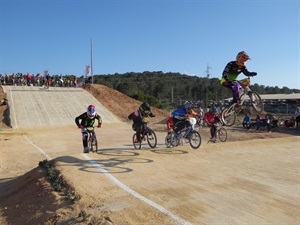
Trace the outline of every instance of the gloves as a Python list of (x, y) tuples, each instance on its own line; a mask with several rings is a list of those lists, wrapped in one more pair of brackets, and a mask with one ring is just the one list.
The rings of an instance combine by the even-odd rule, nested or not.
[(251, 75), (252, 76), (256, 76), (258, 74), (256, 72), (252, 72)]
[(101, 124), (98, 124), (97, 128), (101, 128)]
[(82, 125), (78, 125), (78, 128), (82, 129), (84, 127)]

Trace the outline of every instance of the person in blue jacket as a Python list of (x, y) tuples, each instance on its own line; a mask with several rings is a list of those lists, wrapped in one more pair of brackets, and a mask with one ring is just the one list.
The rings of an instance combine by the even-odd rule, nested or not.
[(176, 110), (172, 112), (173, 122), (173, 123), (175, 127), (174, 131), (178, 134), (181, 130), (189, 126), (190, 124), (188, 120), (187, 121), (188, 115), (188, 114), (192, 113), (193, 109), (193, 103), (189, 101), (188, 101), (183, 105), (181, 106)]

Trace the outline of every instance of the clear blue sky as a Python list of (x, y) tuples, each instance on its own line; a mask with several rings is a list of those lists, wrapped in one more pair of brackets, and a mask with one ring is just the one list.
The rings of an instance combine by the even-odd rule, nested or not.
[[(211, 67), (210, 73), (212, 77), (220, 78), (225, 65), (230, 61), (235, 59), (236, 54), (242, 50), (246, 51), (252, 59), (247, 62), (248, 71), (258, 72), (258, 76), (253, 78), (252, 82), (261, 85), (295, 88), (300, 89), (300, 5), (299, 0), (149, 0), (0, 0), (0, 73), (41, 73), (48, 68), (50, 74), (73, 74), (79, 76), (83, 75), (85, 66), (91, 63), (90, 51), (91, 39), (93, 43), (93, 75), (150, 71), (176, 72), (204, 77), (207, 65)], [(244, 77), (241, 73), (240, 78)]]

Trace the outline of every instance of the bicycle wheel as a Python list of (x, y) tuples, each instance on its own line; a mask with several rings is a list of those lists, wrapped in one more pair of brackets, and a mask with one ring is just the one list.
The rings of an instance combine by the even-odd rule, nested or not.
[(235, 123), (236, 119), (235, 105), (237, 104), (233, 104), (228, 108), (224, 109), (221, 114), (221, 119), (223, 124), (227, 126), (231, 126)]
[(218, 136), (220, 141), (223, 142), (225, 142), (227, 139), (227, 132), (225, 128), (221, 127), (222, 128), (219, 128), (217, 132), (218, 132)]
[(98, 148), (98, 143), (96, 138), (93, 138), (91, 146), (91, 150), (92, 152), (96, 152), (97, 154)]
[(194, 149), (198, 149), (200, 147), (201, 143), (201, 136), (199, 132), (194, 130), (189, 134), (189, 142), (190, 146)]
[(169, 134), (165, 137), (165, 141), (166, 147), (171, 147), (172, 146), (171, 141), (171, 135), (173, 134)]
[(85, 153), (89, 153), (92, 149), (92, 139), (90, 134), (89, 134), (87, 143), (88, 151)]
[(147, 134), (147, 140), (148, 144), (151, 148), (155, 148), (157, 144), (157, 138), (155, 133), (152, 129), (148, 128), (147, 131), (146, 136)]
[(132, 142), (133, 140), (133, 145), (135, 149), (141, 149), (141, 142), (142, 141), (138, 142), (136, 133), (133, 134)]
[(264, 106), (262, 100), (260, 96), (257, 92), (254, 91), (249, 94), (249, 95), (251, 102), (252, 105), (255, 110), (260, 113), (261, 112), (264, 110)]
[(170, 141), (172, 146), (174, 147), (179, 146), (180, 142), (181, 144), (180, 137), (176, 135), (174, 134), (176, 133), (172, 133), (171, 137), (171, 141)]

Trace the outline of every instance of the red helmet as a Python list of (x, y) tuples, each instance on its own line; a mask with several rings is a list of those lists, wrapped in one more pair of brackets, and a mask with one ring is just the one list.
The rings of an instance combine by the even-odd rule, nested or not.
[(90, 119), (93, 119), (95, 117), (96, 113), (96, 109), (94, 105), (89, 105), (87, 109), (87, 114)]

